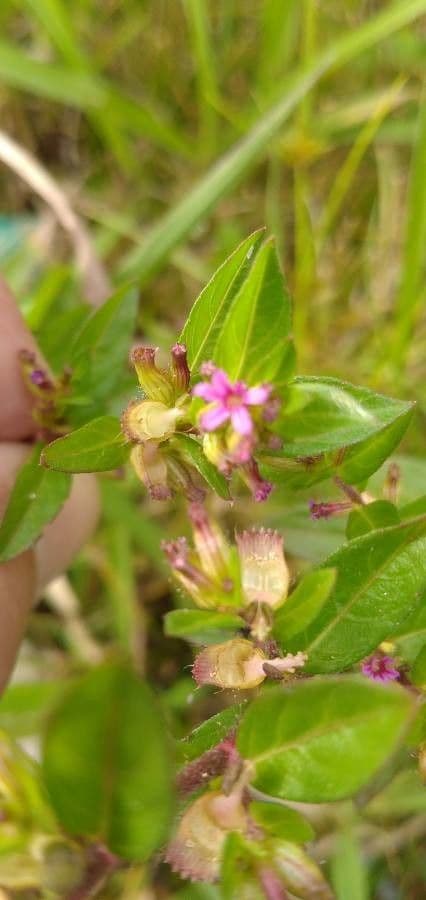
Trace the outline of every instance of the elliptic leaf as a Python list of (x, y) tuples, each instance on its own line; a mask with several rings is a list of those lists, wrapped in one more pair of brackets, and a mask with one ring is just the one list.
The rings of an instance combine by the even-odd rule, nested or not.
[(105, 665), (91, 672), (74, 684), (53, 716), (45, 740), (43, 763), (45, 780), (52, 804), (61, 823), (72, 834), (101, 837), (112, 851), (125, 859), (141, 861), (148, 858), (163, 842), (167, 832), (173, 805), (172, 771), (165, 725), (156, 701), (149, 687), (132, 672), (118, 665)]
[(252, 762), (255, 768), (254, 786), (266, 793), (290, 800), (310, 803), (334, 801), (352, 795), (367, 782), (391, 752), (402, 732), (413, 706), (413, 700), (399, 687), (374, 683), (361, 676), (340, 676), (299, 681), (288, 687), (277, 687), (265, 692), (252, 703), (244, 715), (238, 734), (237, 745), (242, 756)]
[(31, 454), (18, 473), (0, 528), (0, 561), (3, 562), (21, 553), (33, 544), (41, 534), (44, 528), (59, 512), (71, 489), (71, 480), (69, 476), (59, 472), (47, 471), (40, 463), (41, 445), (36, 445)]
[(119, 420), (112, 416), (103, 416), (90, 422), (63, 437), (59, 438), (47, 446), (44, 450), (41, 457), (42, 464), (47, 468), (63, 472), (92, 472), (109, 471), (119, 467), (126, 462), (129, 454), (129, 446), (126, 441), (121, 430)]

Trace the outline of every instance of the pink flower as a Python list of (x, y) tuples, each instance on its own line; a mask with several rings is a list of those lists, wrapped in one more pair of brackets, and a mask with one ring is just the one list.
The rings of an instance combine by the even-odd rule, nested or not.
[(400, 677), (395, 661), (392, 657), (376, 652), (365, 660), (361, 665), (361, 670), (364, 675), (375, 681), (386, 682), (396, 680)]
[(193, 390), (193, 395), (202, 398), (210, 405), (200, 416), (200, 425), (204, 431), (214, 431), (230, 420), (234, 431), (243, 436), (248, 436), (253, 433), (254, 425), (248, 406), (262, 406), (270, 398), (271, 388), (268, 384), (250, 388), (243, 381), (231, 382), (224, 371), (206, 364), (202, 371), (210, 376), (210, 382), (206, 381), (198, 383)]

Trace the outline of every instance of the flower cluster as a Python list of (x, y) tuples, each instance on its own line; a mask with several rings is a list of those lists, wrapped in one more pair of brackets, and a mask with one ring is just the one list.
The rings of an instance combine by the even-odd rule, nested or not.
[(206, 456), (225, 476), (230, 477), (233, 471), (238, 468), (249, 487), (256, 502), (266, 500), (272, 489), (272, 484), (262, 478), (254, 456), (255, 450), (262, 445), (276, 448), (280, 443), (278, 438), (270, 432), (268, 425), (277, 417), (280, 405), (278, 398), (273, 394), (272, 385), (266, 384), (250, 387), (243, 381), (231, 382), (226, 372), (209, 362), (201, 366), (201, 373), (208, 379), (200, 382), (192, 389), (193, 396), (200, 398), (207, 404), (200, 409), (198, 416), (198, 424), (204, 435), (203, 446)]
[(208, 516), (203, 505), (194, 503), (188, 508), (194, 535), (194, 548), (183, 538), (163, 543), (163, 547), (176, 579), (200, 609), (237, 609), (251, 638), (239, 637), (208, 647), (196, 657), (192, 674), (198, 684), (214, 684), (222, 688), (245, 689), (257, 686), (267, 677), (279, 678), (294, 674), (307, 661), (303, 652), (282, 657), (270, 654), (267, 639), (272, 625), (273, 611), (284, 603), (288, 594), (290, 576), (284, 553), (282, 536), (270, 529), (255, 529), (237, 534), (237, 557), (234, 548), (230, 547), (218, 525)]
[(178, 432), (190, 432), (192, 427), (188, 417), (190, 398), (189, 390), (190, 372), (187, 361), (186, 349), (183, 344), (176, 343), (171, 350), (171, 361), (168, 368), (162, 369), (156, 366), (156, 348), (139, 346), (134, 349), (131, 356), (143, 394), (143, 398), (132, 401), (124, 411), (121, 422), (123, 433), (133, 445), (130, 458), (137, 475), (145, 485), (151, 497), (157, 500), (169, 500), (175, 492), (182, 492), (191, 500), (201, 500), (204, 496), (204, 492), (191, 465), (185, 460), (182, 454), (169, 440)]
[(283, 539), (275, 530), (262, 528), (245, 531), (236, 535), (237, 550), (229, 545), (220, 527), (208, 514), (203, 504), (195, 502), (189, 505), (189, 517), (192, 525), (194, 545), (193, 549), (183, 537), (163, 543), (163, 547), (176, 579), (199, 608), (214, 608), (222, 610), (239, 606), (251, 612), (258, 608), (277, 609), (285, 600), (289, 590), (290, 576), (284, 554)]

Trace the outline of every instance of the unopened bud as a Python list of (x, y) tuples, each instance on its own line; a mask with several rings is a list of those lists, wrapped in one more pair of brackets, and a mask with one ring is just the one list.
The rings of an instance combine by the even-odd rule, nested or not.
[(383, 488), (383, 492), (386, 498), (391, 502), (395, 504), (397, 503), (400, 486), (401, 474), (400, 467), (395, 462), (391, 462), (387, 470), (385, 482)]
[(205, 572), (221, 584), (226, 580), (227, 586), (233, 588), (229, 578), (229, 549), (222, 532), (212, 517), (208, 516), (204, 505), (200, 503), (192, 503), (189, 508), (189, 516), (193, 530), (195, 547)]
[(217, 606), (214, 583), (210, 579), (199, 567), (193, 553), (188, 546), (186, 538), (181, 537), (175, 540), (162, 542), (162, 548), (166, 555), (169, 563), (177, 580), (199, 608), (211, 609)]
[(151, 400), (159, 401), (167, 405), (173, 405), (175, 394), (173, 383), (164, 371), (157, 368), (155, 360), (156, 348), (140, 346), (133, 349), (131, 356), (131, 360), (136, 370), (139, 382), (147, 398)]
[(123, 413), (121, 421), (122, 430), (130, 441), (142, 442), (151, 440), (162, 441), (166, 440), (174, 434), (176, 422), (181, 414), (180, 409), (167, 407), (164, 403), (157, 401), (145, 400), (143, 401), (132, 401)]
[(170, 373), (178, 396), (183, 393), (187, 392), (190, 380), (190, 371), (187, 360), (187, 353), (185, 344), (176, 343), (171, 350), (171, 355), (172, 359)]
[(336, 515), (343, 514), (352, 509), (353, 504), (349, 501), (323, 502), (310, 501), (309, 505), (311, 518), (315, 520), (326, 519)]
[(167, 465), (159, 450), (158, 445), (152, 442), (144, 444), (138, 444), (133, 447), (130, 456), (130, 460), (138, 476), (147, 489), (152, 499), (159, 500), (166, 500), (171, 499), (172, 494), (167, 482)]
[(272, 857), (273, 867), (280, 876), (285, 887), (300, 900), (334, 900), (334, 895), (317, 864), (298, 846), (289, 842), (280, 840), (275, 845)]
[(195, 660), (193, 667), (193, 676), (198, 685), (212, 684), (224, 689), (237, 689), (244, 690), (253, 688), (263, 682), (266, 676), (263, 667), (266, 657), (262, 650), (256, 647), (248, 640), (241, 638), (235, 638), (223, 643), (209, 646), (199, 653)]
[(258, 465), (254, 459), (251, 459), (250, 462), (241, 468), (241, 474), (252, 493), (253, 500), (256, 502), (265, 502), (268, 498), (273, 488), (272, 483), (266, 480), (261, 476)]
[(243, 592), (247, 603), (260, 603), (275, 608), (280, 607), (287, 597), (290, 580), (290, 576), (283, 550), (283, 538), (277, 531), (260, 528), (237, 534), (237, 541), (241, 564), (241, 575)]
[(244, 832), (247, 827), (247, 814), (241, 799), (241, 792), (237, 791), (227, 796), (216, 791), (204, 794), (188, 807), (180, 822), (175, 836), (167, 849), (165, 858), (175, 872), (186, 878), (196, 881), (213, 882), (219, 877), (222, 853), (227, 835), (232, 831)]
[(47, 393), (55, 393), (55, 385), (45, 369), (40, 366), (34, 353), (23, 348), (19, 353), (19, 357), (23, 378), (28, 389), (33, 395), (38, 397)]
[(183, 494), (187, 500), (200, 503), (204, 500), (206, 491), (194, 480), (194, 472), (196, 476), (194, 468), (187, 464), (182, 458), (170, 453), (168, 457), (168, 465), (169, 481), (171, 486), (176, 493)]

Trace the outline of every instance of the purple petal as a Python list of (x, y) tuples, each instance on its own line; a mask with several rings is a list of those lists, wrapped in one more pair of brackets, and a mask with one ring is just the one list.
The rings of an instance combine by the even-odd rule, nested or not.
[(230, 413), (222, 404), (217, 404), (204, 411), (200, 417), (200, 426), (206, 431), (214, 431), (230, 418)]
[(244, 436), (250, 435), (253, 430), (253, 423), (250, 415), (245, 406), (241, 405), (242, 406), (233, 408), (231, 412), (231, 421), (235, 431)]
[(192, 393), (193, 396), (199, 397), (209, 402), (215, 401), (217, 399), (216, 394), (211, 384), (206, 382), (200, 382), (193, 388)]
[(265, 403), (268, 399), (270, 394), (271, 388), (267, 385), (263, 385), (256, 387), (247, 389), (245, 396), (245, 402), (250, 405), (261, 405)]
[(212, 374), (211, 383), (215, 393), (215, 399), (219, 400), (222, 399), (226, 399), (232, 391), (232, 386), (226, 373), (222, 369), (218, 369)]

